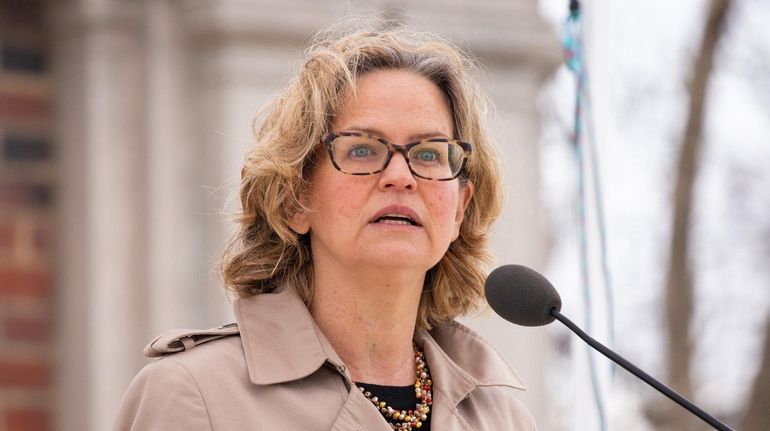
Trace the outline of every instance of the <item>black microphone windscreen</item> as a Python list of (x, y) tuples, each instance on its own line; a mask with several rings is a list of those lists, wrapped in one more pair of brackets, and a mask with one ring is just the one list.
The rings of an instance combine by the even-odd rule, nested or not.
[(485, 293), (487, 301), (493, 310), (503, 318), (515, 324), (526, 326), (542, 326), (550, 323), (555, 319), (551, 314), (551, 309), (556, 308), (559, 312), (561, 308), (561, 299), (557, 291), (547, 279), (536, 271), (520, 265), (506, 265), (498, 268), (490, 273), (485, 283)]

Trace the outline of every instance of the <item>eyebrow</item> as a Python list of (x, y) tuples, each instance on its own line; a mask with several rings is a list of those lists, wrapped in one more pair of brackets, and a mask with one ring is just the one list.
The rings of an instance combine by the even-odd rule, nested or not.
[[(443, 132), (439, 131), (431, 131), (409, 136), (408, 142), (412, 142), (417, 141), (424, 139), (436, 137), (443, 137), (450, 138), (452, 137)], [(354, 125), (354, 126), (347, 127), (343, 130), (348, 131), (353, 131), (362, 132), (378, 136), (384, 138), (385, 134), (380, 130), (376, 128), (366, 127), (359, 127)]]

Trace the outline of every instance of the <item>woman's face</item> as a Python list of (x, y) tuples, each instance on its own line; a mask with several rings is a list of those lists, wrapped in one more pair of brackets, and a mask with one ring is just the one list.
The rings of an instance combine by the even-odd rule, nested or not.
[[(384, 171), (374, 175), (356, 176), (340, 173), (333, 165), (328, 154), (324, 153), (312, 174), (311, 194), (304, 199), (311, 212), (294, 216), (292, 229), (300, 233), (310, 233), (314, 265), (328, 265), (355, 270), (371, 268), (411, 269), (426, 271), (437, 263), (445, 253), (451, 241), (457, 238), (464, 211), (472, 195), (472, 183), (459, 187), (458, 180), (444, 181), (424, 180), (413, 176), (402, 154), (395, 153)], [(332, 132), (354, 131), (372, 134), (399, 145), (430, 137), (453, 137), (453, 120), (446, 98), (437, 86), (421, 76), (402, 70), (383, 70), (368, 73), (358, 79), (357, 95), (349, 97), (332, 124)], [(397, 220), (406, 215), (417, 225)]]

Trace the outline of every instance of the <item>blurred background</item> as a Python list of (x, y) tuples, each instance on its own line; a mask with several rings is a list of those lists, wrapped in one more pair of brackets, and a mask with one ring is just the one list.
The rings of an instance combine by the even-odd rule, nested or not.
[[(146, 361), (140, 350), (154, 335), (168, 328), (217, 326), (234, 320), (215, 267), (233, 227), (241, 162), (251, 140), (251, 120), (259, 107), (285, 85), (313, 34), (343, 15), (375, 16), (386, 25), (407, 25), (445, 35), (475, 56), (483, 66), (480, 78), (494, 100), (493, 124), (506, 177), (506, 207), (492, 237), (496, 264), (520, 263), (544, 272), (554, 283), (564, 299), (563, 312), (621, 354), (735, 428), (749, 431), (770, 429), (770, 67), (770, 3), (765, 0), (585, 1), (578, 27), (585, 42), (583, 92), (576, 92), (576, 76), (562, 63), (568, 0), (372, 0), (368, 1), (296, 0), (0, 0), (0, 430), (109, 430), (125, 387)], [(701, 430), (707, 427), (642, 383), (591, 352), (562, 326), (521, 329), (485, 312), (462, 319), (493, 341), (530, 387), (520, 398), (532, 411), (540, 430)], [(575, 145), (574, 105), (579, 94), (582, 113), (579, 146)]]

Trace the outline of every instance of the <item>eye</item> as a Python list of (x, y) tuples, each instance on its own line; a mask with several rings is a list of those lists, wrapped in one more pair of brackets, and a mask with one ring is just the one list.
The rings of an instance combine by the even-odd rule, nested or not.
[(365, 144), (359, 144), (351, 147), (348, 151), (348, 155), (349, 157), (358, 159), (363, 158), (371, 157), (376, 155), (377, 153), (374, 148), (369, 145)]
[(421, 162), (434, 162), (440, 160), (440, 152), (434, 149), (425, 148), (421, 149), (414, 154), (414, 160)]

